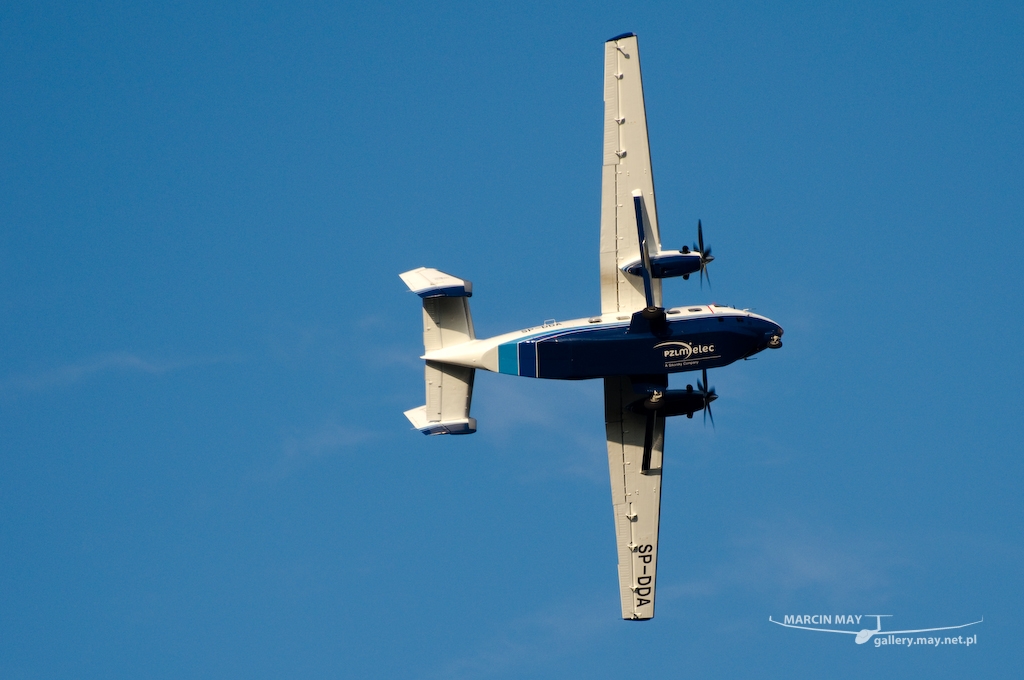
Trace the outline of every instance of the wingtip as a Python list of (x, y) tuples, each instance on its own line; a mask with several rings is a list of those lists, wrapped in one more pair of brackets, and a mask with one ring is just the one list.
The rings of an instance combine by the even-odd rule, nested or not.
[(631, 37), (635, 37), (635, 34), (631, 32), (627, 32), (616, 36), (605, 41), (608, 42), (613, 42), (622, 39)]

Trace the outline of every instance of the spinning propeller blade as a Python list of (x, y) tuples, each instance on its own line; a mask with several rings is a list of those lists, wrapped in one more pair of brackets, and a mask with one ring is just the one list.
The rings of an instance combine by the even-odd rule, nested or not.
[(706, 266), (715, 259), (711, 254), (711, 249), (709, 245), (705, 251), (702, 230), (702, 225), (700, 220), (698, 220), (698, 243), (693, 245), (693, 249), (701, 254), (700, 271), (701, 288), (705, 277), (706, 277), (709, 283), (709, 291), (710, 289), (710, 276)]
[(711, 403), (718, 398), (714, 387), (708, 387), (707, 370), (703, 368), (702, 372), (703, 382), (698, 381), (698, 388), (704, 399), (704, 421), (706, 426), (708, 416), (710, 416), (713, 427), (715, 426), (713, 416), (711, 409)]

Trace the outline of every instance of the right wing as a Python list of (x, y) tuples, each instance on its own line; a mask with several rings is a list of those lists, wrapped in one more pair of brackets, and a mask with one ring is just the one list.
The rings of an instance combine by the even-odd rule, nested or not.
[[(640, 620), (653, 618), (654, 612), (655, 582), (657, 559), (665, 418), (653, 417), (653, 431), (647, 435), (647, 416), (633, 413), (627, 407), (642, 396), (635, 393), (629, 377), (606, 377), (604, 383), (606, 432), (617, 549), (622, 615), (624, 619)], [(644, 465), (645, 439), (652, 436), (651, 459)]]
[[(631, 313), (647, 307), (642, 277), (624, 273), (620, 268), (640, 257), (633, 192), (639, 190), (644, 200), (647, 216), (646, 228), (650, 253), (660, 252), (660, 240), (657, 218), (637, 38), (631, 33), (605, 43), (604, 99), (605, 103), (601, 213), (600, 268), (602, 313)], [(661, 307), (661, 280), (652, 280), (654, 304)]]

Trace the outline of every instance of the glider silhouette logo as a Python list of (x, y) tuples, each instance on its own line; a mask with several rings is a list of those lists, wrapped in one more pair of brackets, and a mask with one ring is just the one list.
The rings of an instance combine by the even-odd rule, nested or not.
[[(890, 645), (921, 646), (961, 645), (966, 646), (977, 644), (977, 635), (969, 636), (929, 636), (903, 637), (908, 635), (960, 629), (982, 623), (984, 619), (960, 625), (904, 630), (882, 630), (881, 619), (893, 616), (876, 614), (866, 615), (817, 615), (785, 615), (782, 622), (775, 620), (770, 616), (768, 621), (780, 626), (802, 630), (855, 635), (855, 643), (861, 646), (873, 638), (875, 647)], [(841, 625), (861, 625), (861, 618), (868, 619), (875, 618), (875, 628), (862, 628), (858, 630), (849, 630), (826, 628), (821, 626), (836, 624)]]

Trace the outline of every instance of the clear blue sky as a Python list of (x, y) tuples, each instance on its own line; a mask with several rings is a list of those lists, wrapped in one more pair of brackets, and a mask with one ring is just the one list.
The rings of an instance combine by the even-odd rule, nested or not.
[[(715, 8), (703, 3), (348, 4), (344, 3), (39, 3), (6, 3), (0, 13), (0, 670), (3, 678), (558, 677), (1012, 677), (1023, 667), (1024, 526), (1021, 385), (1024, 229), (1024, 11), (1019, 3), (764, 3)], [(712, 292), (692, 281), (666, 285), (668, 303), (717, 302), (755, 309), (785, 326), (785, 348), (714, 372), (716, 429), (680, 418), (667, 431), (657, 618), (640, 625), (620, 621), (600, 385), (478, 375), (474, 406), (480, 432), (470, 437), (421, 437), (401, 413), (423, 403), (420, 306), (396, 274), (423, 265), (474, 280), (477, 334), (489, 335), (597, 311), (603, 40), (629, 30), (640, 36), (660, 222), (667, 248), (692, 242), (698, 217), (715, 252)], [(984, 618), (975, 648), (889, 649), (771, 626), (769, 614), (892, 613), (890, 629), (949, 625)]]

